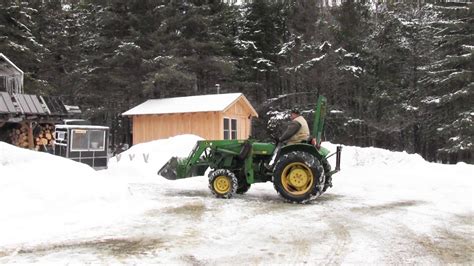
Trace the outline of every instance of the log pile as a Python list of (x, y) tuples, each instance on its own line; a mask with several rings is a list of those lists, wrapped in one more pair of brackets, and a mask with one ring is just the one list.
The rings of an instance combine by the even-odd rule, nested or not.
[(44, 151), (51, 150), (54, 142), (54, 125), (46, 124), (41, 124), (43, 125), (38, 125), (39, 128), (35, 128), (35, 132), (39, 132), (35, 135), (34, 139), (35, 145), (35, 150), (42, 150)]
[[(51, 150), (54, 140), (54, 125), (48, 124), (39, 124), (32, 130), (33, 134), (33, 139), (34, 149), (38, 151), (44, 151)], [(27, 124), (20, 124), (22, 125), (11, 130), (10, 135), (10, 142), (14, 145), (25, 148), (29, 148), (29, 129)]]
[(28, 125), (23, 123), (20, 127), (12, 129), (10, 133), (10, 143), (14, 145), (20, 147), (27, 148), (29, 147), (28, 132)]

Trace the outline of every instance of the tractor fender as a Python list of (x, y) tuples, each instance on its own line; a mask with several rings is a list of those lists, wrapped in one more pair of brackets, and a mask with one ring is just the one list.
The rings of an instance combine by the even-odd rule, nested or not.
[(303, 151), (308, 153), (316, 157), (320, 161), (324, 160), (323, 159), (323, 156), (320, 154), (319, 153), (316, 148), (312, 145), (302, 143), (300, 144), (295, 144), (289, 145), (282, 147), (278, 155), (278, 157), (280, 157), (285, 154), (295, 151)]

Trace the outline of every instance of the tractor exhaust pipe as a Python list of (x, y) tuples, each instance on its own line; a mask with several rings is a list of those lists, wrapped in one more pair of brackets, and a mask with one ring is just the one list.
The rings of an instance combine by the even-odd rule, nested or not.
[(335, 171), (340, 171), (341, 156), (342, 146), (337, 146), (336, 157), (336, 164)]

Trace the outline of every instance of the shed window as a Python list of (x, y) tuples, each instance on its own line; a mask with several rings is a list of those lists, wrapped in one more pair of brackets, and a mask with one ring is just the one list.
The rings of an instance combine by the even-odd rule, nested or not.
[(238, 134), (237, 133), (237, 119), (224, 118), (224, 139), (237, 139)]
[(92, 130), (74, 129), (72, 130), (71, 147), (71, 151), (105, 151), (105, 130)]

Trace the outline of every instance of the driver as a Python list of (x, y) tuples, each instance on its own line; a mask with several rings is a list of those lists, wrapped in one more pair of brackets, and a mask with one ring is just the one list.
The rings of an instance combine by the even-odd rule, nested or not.
[(279, 142), (286, 144), (286, 145), (299, 143), (309, 140), (310, 132), (307, 121), (300, 114), (299, 109), (292, 109), (290, 115), (291, 121), (288, 125), (285, 131), (279, 139)]
[(269, 163), (265, 163), (265, 167), (270, 170), (272, 169), (279, 152), (283, 145), (287, 145), (300, 143), (308, 140), (310, 135), (310, 131), (306, 120), (300, 114), (299, 110), (295, 108), (291, 110), (290, 117), (291, 121), (288, 125), (286, 130), (278, 140), (278, 143), (275, 149), (272, 157)]

